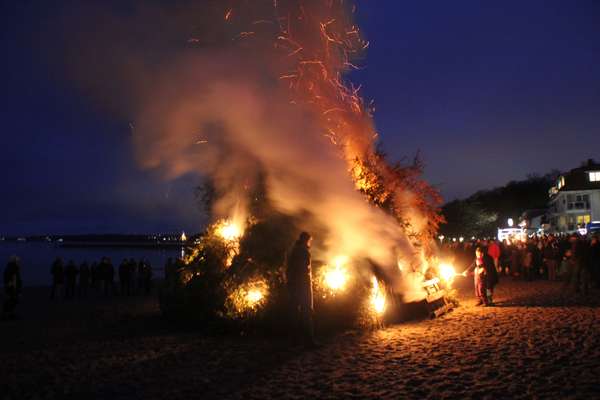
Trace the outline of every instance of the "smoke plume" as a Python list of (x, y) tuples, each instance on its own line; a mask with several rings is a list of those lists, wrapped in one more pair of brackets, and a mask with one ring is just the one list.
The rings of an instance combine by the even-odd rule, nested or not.
[[(304, 230), (318, 225), (326, 228), (320, 241), (320, 257), (324, 259), (341, 254), (357, 258), (368, 258), (391, 270), (397, 267), (399, 253), (411, 264), (413, 251), (405, 232), (394, 217), (369, 203), (360, 191), (351, 172), (357, 160), (374, 159), (376, 135), (369, 107), (364, 105), (357, 90), (344, 80), (344, 74), (355, 66), (367, 45), (353, 21), (354, 4), (341, 0), (182, 1), (166, 6), (158, 1), (142, 7), (126, 6), (118, 10), (103, 7), (79, 8), (75, 24), (69, 17), (66, 24), (79, 34), (68, 40), (70, 44), (67, 60), (82, 89), (104, 107), (131, 120), (136, 159), (143, 168), (160, 170), (167, 179), (193, 173), (212, 179), (219, 196), (212, 211), (215, 217), (244, 218), (248, 210), (248, 197), (260, 177), (264, 177), (268, 199), (277, 210), (285, 214), (307, 216)], [(418, 225), (423, 219), (414, 207), (411, 212), (411, 193), (406, 189), (396, 187), (398, 207), (404, 207)]]

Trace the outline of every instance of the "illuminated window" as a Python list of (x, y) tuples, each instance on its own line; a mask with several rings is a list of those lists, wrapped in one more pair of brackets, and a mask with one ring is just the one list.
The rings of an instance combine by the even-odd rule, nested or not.
[(589, 172), (589, 178), (590, 182), (600, 182), (600, 171), (596, 171), (592, 172)]
[(577, 224), (579, 225), (583, 225), (587, 224), (591, 222), (591, 216), (589, 215), (580, 215), (578, 216), (577, 217)]

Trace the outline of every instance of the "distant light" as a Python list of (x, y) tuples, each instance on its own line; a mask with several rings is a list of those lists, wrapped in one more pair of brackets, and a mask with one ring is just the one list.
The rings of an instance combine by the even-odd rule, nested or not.
[(509, 227), (513, 227), (514, 223), (514, 220), (511, 218), (509, 218), (508, 221), (508, 225)]

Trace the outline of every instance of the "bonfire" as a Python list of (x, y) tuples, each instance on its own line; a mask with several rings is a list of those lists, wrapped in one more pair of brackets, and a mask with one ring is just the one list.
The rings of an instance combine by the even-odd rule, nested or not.
[[(409, 292), (423, 299), (426, 295), (422, 286), (434, 251), (437, 228), (442, 219), (439, 213), (440, 198), (436, 190), (421, 179), (422, 163), (418, 157), (409, 165), (388, 162), (386, 155), (377, 150), (377, 136), (372, 119), (374, 106), (364, 102), (358, 88), (347, 80), (347, 73), (358, 68), (368, 46), (353, 18), (357, 8), (352, 2), (340, 0), (229, 2), (232, 6), (221, 8), (215, 2), (213, 13), (221, 16), (218, 28), (232, 54), (254, 55), (265, 59), (254, 59), (248, 64), (259, 65), (273, 96), (286, 102), (268, 103), (270, 99), (259, 99), (309, 127), (311, 133), (302, 138), (281, 130), (287, 124), (276, 119), (260, 126), (270, 132), (267, 141), (246, 145), (247, 134), (225, 131), (226, 140), (205, 136), (192, 142), (211, 159), (216, 152), (228, 162), (205, 168), (206, 183), (201, 191), (206, 208), (215, 221), (198, 237), (188, 239), (185, 256), (178, 272), (180, 279), (171, 285), (170, 301), (184, 297), (193, 313), (235, 320), (264, 319), (284, 312), (286, 300), (285, 256), (300, 230), (309, 230), (315, 238), (313, 250), (313, 276), (317, 314), (336, 314), (352, 320), (364, 314), (381, 320)], [(313, 164), (289, 166), (285, 157), (311, 159), (323, 165), (316, 169)], [(436, 273), (450, 286), (453, 276), (445, 264)], [(209, 45), (194, 36), (189, 45), (205, 53)], [(207, 292), (197, 296), (186, 294), (190, 287)], [(204, 301), (209, 297), (211, 306), (195, 305), (188, 300)], [(222, 94), (239, 92), (224, 84)], [(220, 107), (217, 111), (227, 122), (229, 117)], [(402, 261), (408, 266), (402, 270), (395, 266)], [(236, 171), (222, 165), (240, 165)], [(238, 118), (228, 125), (237, 126)], [(304, 150), (304, 142), (312, 144)], [(214, 97), (221, 104), (218, 92)], [(261, 146), (274, 147), (263, 151)]]

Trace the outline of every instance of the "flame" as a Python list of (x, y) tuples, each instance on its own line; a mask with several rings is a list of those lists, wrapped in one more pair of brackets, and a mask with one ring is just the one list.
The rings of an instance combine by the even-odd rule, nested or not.
[(219, 236), (227, 241), (235, 241), (242, 236), (243, 232), (239, 225), (233, 222), (228, 220), (224, 220), (217, 227), (216, 231)]
[(443, 263), (439, 265), (438, 269), (440, 278), (447, 283), (451, 283), (456, 275), (455, 269), (452, 265), (445, 263)]
[(381, 315), (385, 311), (386, 303), (385, 293), (379, 285), (377, 278), (374, 275), (372, 278), (372, 287), (371, 292), (370, 303), (371, 307), (376, 314)]
[(323, 281), (326, 287), (328, 287), (331, 291), (335, 292), (344, 290), (346, 285), (349, 278), (345, 265), (348, 260), (348, 256), (339, 256), (334, 259), (334, 267), (329, 267), (325, 265), (323, 275)]
[(246, 297), (247, 305), (252, 306), (258, 303), (264, 298), (264, 294), (262, 290), (258, 289), (252, 289), (247, 293)]
[(238, 286), (228, 297), (236, 312), (240, 314), (257, 311), (266, 304), (269, 289), (265, 280), (257, 279), (245, 283)]

